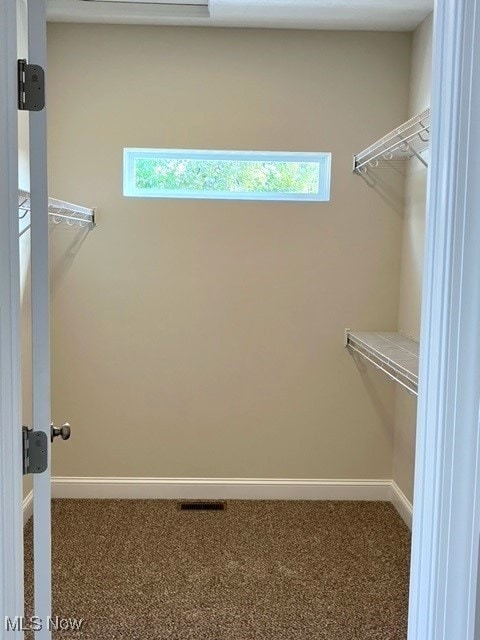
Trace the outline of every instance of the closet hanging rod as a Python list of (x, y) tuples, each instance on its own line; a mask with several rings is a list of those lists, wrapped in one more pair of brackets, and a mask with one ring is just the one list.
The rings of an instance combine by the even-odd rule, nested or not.
[(361, 174), (366, 172), (369, 166), (377, 166), (380, 161), (405, 160), (415, 156), (427, 167), (427, 163), (420, 154), (429, 147), (430, 119), (430, 108), (426, 110), (390, 132), (379, 140), (358, 154), (354, 155), (354, 172)]
[(415, 391), (407, 384), (376, 362), (365, 353), (358, 349), (352, 344), (349, 344), (348, 347), (350, 350), (358, 354), (377, 369), (383, 373), (393, 381), (399, 384), (407, 390), (411, 395), (416, 395)]
[[(405, 137), (398, 140), (393, 143), (387, 148), (381, 150), (371, 157), (365, 160), (356, 163), (355, 170), (359, 171), (366, 165), (370, 164), (380, 158), (385, 160), (400, 159), (404, 159), (407, 157), (403, 156), (401, 158), (387, 157), (396, 152), (397, 150), (403, 153), (408, 153), (411, 149), (413, 154), (414, 152), (411, 148), (409, 143), (417, 137), (419, 132), (414, 132)], [(423, 127), (420, 132), (425, 132), (429, 133), (429, 127)], [(404, 152), (400, 147), (407, 147)]]
[(72, 221), (81, 223), (80, 226), (85, 226), (88, 224), (92, 224), (95, 226), (95, 220), (90, 221), (85, 218), (78, 217), (71, 215), (67, 215), (53, 212), (49, 211), (49, 215), (51, 216), (53, 222), (57, 224), (56, 219), (58, 218), (67, 220), (67, 224)]
[(21, 238), (26, 232), (30, 230), (31, 226), (29, 223), (27, 226), (22, 229), (19, 233), (19, 238)]
[(388, 377), (399, 384), (413, 395), (418, 395), (419, 346), (417, 342), (397, 332), (355, 332), (348, 329), (345, 332), (345, 346), (350, 350), (361, 357), (381, 371)]
[[(96, 227), (96, 213), (95, 209), (82, 206), (49, 197), (48, 202), (48, 212), (51, 219), (55, 224), (59, 224), (64, 220), (68, 226), (79, 226), (90, 229)], [(31, 210), (30, 203), (30, 195), (28, 191), (20, 190), (18, 196), (19, 202), (18, 206), (19, 212), (19, 220), (24, 219)], [(29, 228), (27, 227), (21, 231), (21, 235)]]

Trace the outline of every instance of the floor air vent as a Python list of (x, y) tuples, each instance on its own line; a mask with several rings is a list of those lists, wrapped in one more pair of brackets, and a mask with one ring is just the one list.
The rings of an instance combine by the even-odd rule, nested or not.
[(226, 508), (226, 503), (222, 502), (196, 502), (189, 501), (185, 502), (179, 502), (179, 510), (184, 511), (224, 511)]

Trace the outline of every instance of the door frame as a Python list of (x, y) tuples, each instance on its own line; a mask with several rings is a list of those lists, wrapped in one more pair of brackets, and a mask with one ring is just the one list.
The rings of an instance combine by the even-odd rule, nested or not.
[(477, 614), (480, 517), (480, 466), (479, 411), (480, 405), (480, 145), (480, 0), (437, 0), (434, 20), (431, 158), (429, 175), (421, 336), (419, 401), (418, 407), (409, 623), (409, 640), (474, 640), (480, 632)]
[[(409, 627), (409, 640), (473, 640), (479, 632), (477, 620), (477, 577), (479, 562), (480, 496), (476, 489), (480, 482), (479, 406), (480, 402), (480, 291), (477, 275), (480, 271), (480, 147), (474, 144), (480, 137), (480, 0), (437, 0), (434, 21), (434, 70), (433, 75), (431, 157), (428, 196), (421, 343), (421, 368), (418, 410)], [(16, 151), (16, 43), (12, 37), (16, 0), (4, 0), (0, 5), (0, 90), (0, 163), (12, 169), (0, 178), (0, 379), (3, 385), (0, 394), (0, 470), (2, 510), (0, 516), (1, 550), (0, 612), (23, 609), (23, 572), (20, 461), (21, 446), (20, 437), (19, 297), (14, 290), (19, 285), (16, 216), (16, 163), (12, 162)]]
[[(4, 0), (0, 5), (0, 164), (2, 168), (0, 172), (0, 485), (2, 489), (0, 495), (0, 576), (0, 627), (4, 630), (6, 617), (22, 616), (24, 604), (23, 587), (23, 524), (22, 437), (21, 433), (22, 415), (21, 407), (20, 314), (20, 285), (18, 223), (18, 142), (17, 123), (18, 119), (16, 90), (17, 70), (16, 0)], [(22, 631), (15, 631), (8, 635), (14, 639), (23, 637)]]

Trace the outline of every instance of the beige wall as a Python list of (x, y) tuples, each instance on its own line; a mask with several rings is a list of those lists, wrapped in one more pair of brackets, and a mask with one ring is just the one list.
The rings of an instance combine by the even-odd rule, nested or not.
[[(399, 330), (417, 340), (420, 335), (420, 325), (425, 227), (427, 170), (419, 161), (412, 159), (409, 164), (406, 185), (405, 215), (403, 233), (399, 317)], [(393, 477), (409, 500), (413, 500), (413, 484), (415, 448), (416, 399), (401, 389), (397, 389), (395, 404), (395, 433)], [(411, 118), (430, 106), (433, 13), (418, 28), (414, 34), (412, 52), (412, 67), (409, 110)]]
[[(407, 116), (411, 34), (200, 29), (58, 24), (49, 26), (49, 132), (50, 194), (99, 207), (99, 228), (84, 237), (59, 226), (52, 235), (53, 418), (58, 422), (69, 418), (75, 431), (71, 442), (54, 447), (54, 474), (77, 476), (392, 478), (394, 388), (378, 372), (358, 368), (343, 346), (343, 328), (390, 329), (397, 328), (404, 182), (397, 177), (388, 203), (351, 171), (352, 155)], [(329, 151), (333, 153), (332, 202), (324, 204), (127, 199), (122, 196), (122, 148), (129, 146), (188, 148)]]

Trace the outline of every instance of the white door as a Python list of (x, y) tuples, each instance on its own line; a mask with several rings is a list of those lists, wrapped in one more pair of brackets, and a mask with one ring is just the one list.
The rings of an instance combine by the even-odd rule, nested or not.
[[(51, 592), (50, 438), (50, 373), (48, 219), (46, 126), (46, 110), (42, 106), (41, 89), (42, 71), (46, 66), (46, 0), (2, 0), (0, 12), (0, 121), (1, 143), (0, 153), (2, 170), (0, 174), (0, 286), (1, 306), (0, 317), (1, 435), (2, 442), (0, 467), (3, 491), (1, 524), (2, 528), (2, 545), (2, 589), (0, 602), (3, 628), (7, 638), (22, 638), (24, 628), (34, 628), (36, 640), (50, 640)], [(32, 365), (32, 415), (31, 434), (24, 434), (21, 428), (20, 311), (21, 305), (18, 194), (19, 186), (30, 191), (30, 234)], [(30, 441), (29, 470), (33, 478), (34, 544), (34, 621), (23, 620), (23, 546), (22, 484), (24, 451), (23, 442), (24, 436)], [(23, 144), (28, 146), (29, 174), (26, 185), (24, 175), (20, 186), (18, 171), (19, 150), (18, 129), (19, 110), (17, 60), (20, 56), (31, 64), (34, 96), (30, 111), (21, 113), (21, 130), (27, 124), (28, 136), (22, 135)], [(24, 233), (21, 247), (26, 246)]]
[[(1, 489), (0, 520), (0, 610), (1, 636), (9, 637), (4, 631), (6, 617), (23, 615), (22, 490), (22, 456), (20, 366), (20, 297), (18, 219), (17, 112), (16, 89), (16, 0), (4, 0), (0, 5), (0, 260), (0, 485)], [(24, 636), (19, 630), (10, 635), (16, 640)]]
[[(51, 597), (51, 539), (50, 424), (50, 325), (48, 204), (46, 108), (41, 110), (29, 112), (30, 179), (31, 229), (31, 289), (32, 375), (32, 427), (34, 431), (45, 432), (48, 462), (45, 472), (33, 474), (34, 518), (34, 614), (39, 620), (42, 628), (35, 633), (36, 640), (50, 640), (49, 618), (52, 614)], [(46, 71), (46, 0), (28, 0), (28, 63), (41, 66)]]

